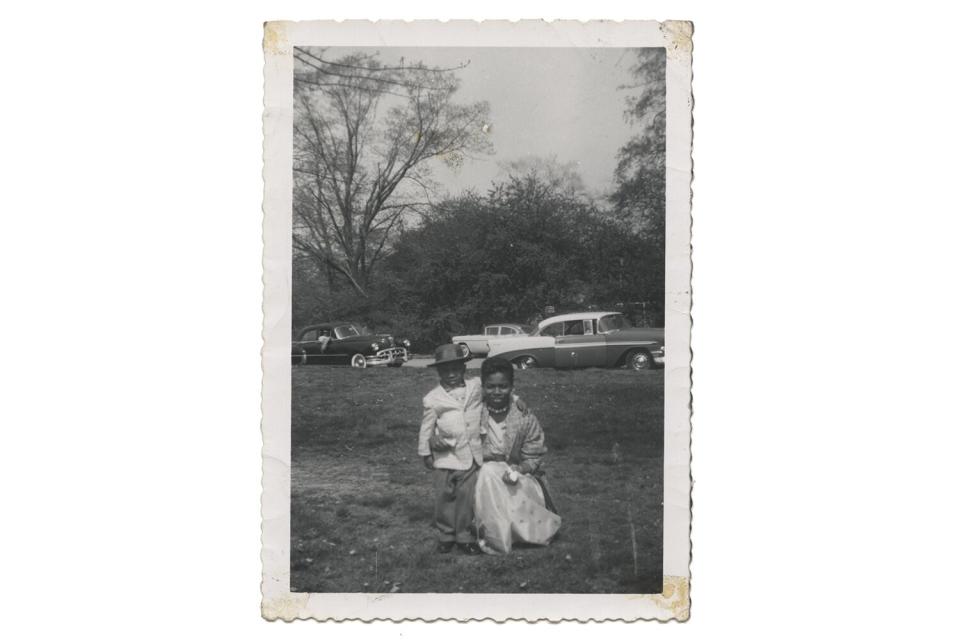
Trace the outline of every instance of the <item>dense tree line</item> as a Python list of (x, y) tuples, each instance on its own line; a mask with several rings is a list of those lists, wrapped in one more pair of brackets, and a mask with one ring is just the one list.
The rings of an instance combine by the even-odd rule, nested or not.
[[(363, 319), (411, 338), (421, 349), (448, 339), (452, 334), (477, 331), (485, 322), (537, 322), (549, 305), (558, 312), (599, 308), (608, 309), (635, 302), (646, 303), (647, 323), (662, 324), (663, 275), (662, 252), (658, 242), (632, 229), (628, 222), (532, 174), (511, 177), (493, 187), (485, 196), (471, 193), (437, 204), (417, 228), (403, 232), (385, 261), (369, 298), (347, 290), (329, 294), (325, 306), (338, 308), (341, 315)], [(307, 279), (309, 265), (302, 265), (299, 279), (295, 276), (295, 286), (322, 289), (320, 278)], [(301, 308), (294, 315), (309, 316), (319, 309)]]

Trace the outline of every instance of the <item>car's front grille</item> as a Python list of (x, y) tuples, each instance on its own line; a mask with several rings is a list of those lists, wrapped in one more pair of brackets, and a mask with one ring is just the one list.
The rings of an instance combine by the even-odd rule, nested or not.
[(407, 354), (406, 350), (402, 348), (389, 348), (378, 351), (374, 359), (378, 360), (399, 359), (405, 359)]

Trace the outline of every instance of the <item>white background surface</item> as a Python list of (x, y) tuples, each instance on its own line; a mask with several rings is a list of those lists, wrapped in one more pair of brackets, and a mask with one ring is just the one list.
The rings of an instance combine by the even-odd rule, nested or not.
[(27, 3), (3, 11), (3, 230), (0, 240), (4, 301), (2, 523), (3, 636), (482, 637), (497, 634), (575, 638), (591, 630), (578, 626), (268, 624), (259, 619), (259, 330), (261, 23), (266, 19), (340, 17), (616, 17), (694, 19), (695, 169), (694, 198), (694, 516), (692, 618), (688, 624), (608, 625), (603, 633), (711, 637), (808, 637), (812, 634), (956, 635), (956, 458), (960, 423), (953, 403), (957, 355), (957, 118), (955, 18), (932, 3), (914, 2), (894, 10), (807, 1), (784, 9), (763, 4), (690, 2), (528, 4), (368, 3), (359, 0), (337, 8), (283, 1), (244, 6), (173, 2), (137, 9), (134, 5)]

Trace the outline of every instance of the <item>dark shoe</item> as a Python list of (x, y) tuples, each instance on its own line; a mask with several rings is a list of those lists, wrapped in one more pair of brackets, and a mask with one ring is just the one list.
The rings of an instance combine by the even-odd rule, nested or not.
[(478, 555), (482, 553), (482, 551), (478, 544), (472, 542), (470, 543), (458, 543), (457, 545), (462, 553), (469, 555)]
[(452, 541), (440, 541), (437, 545), (437, 552), (443, 554), (450, 553), (453, 549), (456, 543)]

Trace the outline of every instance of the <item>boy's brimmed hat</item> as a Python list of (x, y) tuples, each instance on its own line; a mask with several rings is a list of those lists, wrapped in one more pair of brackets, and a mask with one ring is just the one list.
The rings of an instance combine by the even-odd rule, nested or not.
[(434, 362), (426, 365), (430, 368), (440, 364), (456, 362), (465, 362), (470, 359), (470, 356), (465, 354), (464, 350), (460, 345), (452, 344), (444, 344), (436, 349), (434, 355)]

